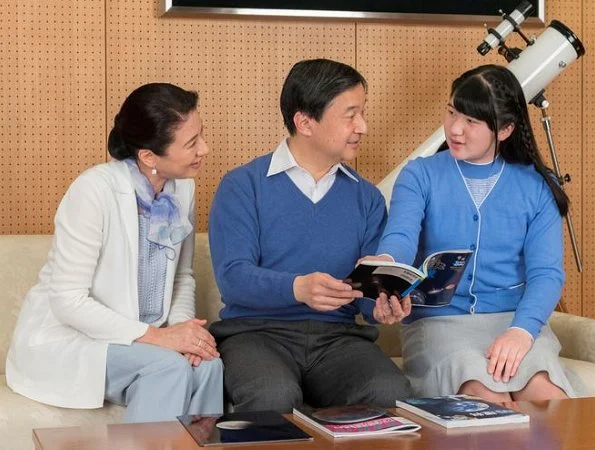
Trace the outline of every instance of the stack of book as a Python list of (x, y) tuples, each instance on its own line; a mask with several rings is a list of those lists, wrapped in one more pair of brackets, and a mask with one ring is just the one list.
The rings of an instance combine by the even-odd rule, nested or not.
[(397, 407), (411, 412), (430, 421), (447, 428), (480, 426), (529, 422), (529, 416), (509, 408), (475, 397), (464, 395), (410, 399), (396, 402)]

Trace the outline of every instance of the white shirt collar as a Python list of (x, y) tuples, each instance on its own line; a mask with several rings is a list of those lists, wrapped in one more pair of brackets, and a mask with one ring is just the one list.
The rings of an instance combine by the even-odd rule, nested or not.
[[(267, 174), (267, 177), (275, 175), (286, 171), (294, 167), (300, 167), (293, 156), (287, 144), (287, 137), (281, 141), (273, 153)], [(338, 163), (331, 167), (328, 173), (333, 174), (340, 170), (354, 181), (359, 182), (359, 181), (342, 163)]]

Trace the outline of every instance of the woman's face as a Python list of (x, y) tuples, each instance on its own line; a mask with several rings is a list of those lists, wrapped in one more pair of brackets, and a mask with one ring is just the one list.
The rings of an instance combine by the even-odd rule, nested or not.
[(461, 113), (455, 109), (451, 100), (448, 104), (444, 120), (444, 126), (447, 144), (453, 157), (459, 160), (464, 160), (468, 162), (481, 164), (493, 162), (496, 144), (496, 138), (493, 131), (490, 130), (486, 122), (481, 121)]
[(167, 179), (194, 178), (198, 173), (203, 162), (204, 157), (209, 153), (209, 148), (203, 137), (203, 126), (202, 121), (197, 110), (193, 110), (174, 132), (174, 140), (166, 150), (164, 156), (157, 156), (156, 165), (157, 174), (162, 178)]

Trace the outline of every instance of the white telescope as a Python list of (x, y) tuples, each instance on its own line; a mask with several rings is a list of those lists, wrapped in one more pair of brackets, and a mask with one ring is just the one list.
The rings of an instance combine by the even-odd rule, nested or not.
[[(520, 83), (527, 101), (532, 102), (541, 96), (542, 92), (549, 84), (553, 80), (571, 64), (585, 53), (585, 49), (576, 35), (567, 27), (559, 21), (553, 20), (543, 33), (524, 50), (508, 66)], [(400, 164), (385, 177), (377, 186), (384, 196), (389, 207), (394, 183), (400, 171), (409, 160), (419, 157), (426, 157), (435, 153), (445, 140), (444, 128), (440, 126), (431, 136), (416, 149)]]

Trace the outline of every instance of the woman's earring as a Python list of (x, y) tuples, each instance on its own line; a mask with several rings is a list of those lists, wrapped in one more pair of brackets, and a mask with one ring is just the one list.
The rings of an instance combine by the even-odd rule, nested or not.
[(156, 168), (153, 167), (151, 171), (152, 176), (153, 175), (156, 175), (157, 173), (157, 172)]

